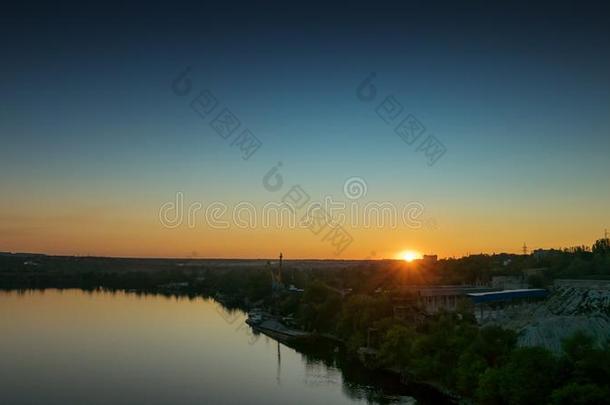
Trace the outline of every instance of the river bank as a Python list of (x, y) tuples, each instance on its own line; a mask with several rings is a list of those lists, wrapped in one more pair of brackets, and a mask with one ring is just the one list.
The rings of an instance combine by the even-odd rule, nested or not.
[(312, 347), (294, 347), (262, 337), (253, 340), (248, 327), (243, 327), (244, 313), (236, 312), (234, 318), (226, 319), (219, 311), (219, 304), (210, 299), (116, 292), (48, 289), (37, 290), (0, 292), (0, 318), (2, 322), (2, 336), (0, 374), (0, 387), (4, 403), (112, 403), (118, 405), (143, 402), (154, 405), (174, 403), (243, 403), (266, 405), (300, 402), (338, 405), (391, 404), (434, 404), (434, 399), (405, 387), (393, 376), (370, 372), (345, 356), (343, 351), (335, 352), (335, 345), (316, 345)]
[[(339, 350), (339, 344), (345, 350), (345, 340), (331, 333), (313, 333), (289, 327), (283, 324), (281, 317), (274, 317), (267, 312), (263, 311), (259, 308), (250, 309), (248, 318), (245, 322), (256, 332), (264, 334), (284, 344), (290, 344), (294, 347), (309, 348), (319, 345), (335, 345), (335, 352)], [(429, 394), (434, 392), (436, 399), (436, 403), (457, 403), (461, 398), (455, 393), (447, 389), (437, 382), (429, 381), (417, 381), (408, 371), (393, 367), (378, 367), (376, 359), (368, 361), (372, 357), (378, 357), (377, 350), (363, 347), (359, 349), (357, 353), (345, 353), (350, 357), (372, 372), (395, 375), (403, 385), (427, 390)]]

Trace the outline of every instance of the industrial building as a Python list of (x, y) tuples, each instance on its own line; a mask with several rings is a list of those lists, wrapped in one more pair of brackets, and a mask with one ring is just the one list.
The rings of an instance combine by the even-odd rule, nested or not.
[(476, 292), (466, 294), (474, 306), (474, 313), (478, 322), (492, 321), (499, 317), (507, 307), (518, 305), (547, 298), (548, 293), (546, 289), (515, 289), (513, 290), (508, 290), (485, 292)]
[(422, 308), (427, 314), (434, 314), (440, 311), (454, 311), (460, 308), (460, 302), (467, 302), (467, 294), (472, 293), (493, 291), (487, 287), (462, 285), (430, 286), (420, 286), (414, 285), (412, 286), (406, 286), (401, 288), (401, 294), (407, 294), (414, 295), (416, 299), (418, 306)]

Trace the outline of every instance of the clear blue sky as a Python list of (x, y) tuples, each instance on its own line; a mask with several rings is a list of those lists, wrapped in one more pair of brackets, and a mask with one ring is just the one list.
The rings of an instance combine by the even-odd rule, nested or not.
[[(142, 207), (154, 222), (154, 209), (182, 190), (189, 200), (266, 201), (273, 197), (261, 185), (261, 177), (280, 160), (288, 182), (302, 184), (313, 196), (342, 195), (344, 179), (357, 175), (367, 180), (369, 199), (396, 202), (419, 200), (439, 223), (435, 236), (403, 236), (422, 250), (439, 251), (449, 255), (475, 251), (515, 250), (526, 239), (535, 247), (588, 243), (608, 225), (610, 150), (610, 14), (605, 7), (580, 2), (505, 6), (470, 2), (465, 5), (405, 3), (393, 8), (309, 6), (258, 9), (248, 6), (222, 9), (200, 4), (129, 7), (107, 3), (91, 7), (71, 3), (2, 10), (0, 32), (2, 48), (0, 130), (0, 181), (3, 196), (0, 202), (0, 250), (71, 251), (47, 240), (60, 236), (49, 229), (53, 219), (71, 217), (75, 228), (59, 234), (72, 244), (83, 233), (77, 218), (94, 227), (93, 214), (123, 222)], [(173, 95), (170, 81), (189, 65), (194, 89), (210, 89), (264, 144), (248, 162), (240, 159), (239, 154), (188, 107), (188, 99)], [(431, 168), (423, 155), (404, 143), (375, 113), (375, 106), (391, 94), (447, 147), (447, 153)], [(161, 236), (141, 249), (112, 251), (98, 248), (92, 237), (86, 246), (73, 249), (82, 253), (154, 255)], [(356, 87), (371, 72), (376, 72), (377, 100), (366, 104), (356, 97)], [(480, 223), (474, 235), (462, 225), (466, 221)], [(216, 255), (251, 255), (237, 248)], [(384, 250), (364, 243), (356, 251)], [(455, 248), (446, 247), (449, 241), (468, 239)], [(110, 230), (95, 240), (116, 239)], [(517, 227), (515, 232), (507, 232), (505, 224)], [(212, 255), (202, 246), (198, 254)]]

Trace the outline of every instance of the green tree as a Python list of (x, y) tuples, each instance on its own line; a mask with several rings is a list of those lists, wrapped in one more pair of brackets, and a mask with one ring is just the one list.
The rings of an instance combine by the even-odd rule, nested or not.
[(459, 358), (456, 370), (456, 386), (458, 390), (462, 395), (471, 396), (474, 394), (478, 386), (480, 376), (484, 373), (488, 366), (484, 358), (479, 354), (470, 350), (468, 350), (462, 354)]
[(353, 333), (358, 332), (366, 335), (368, 328), (373, 327), (375, 323), (385, 318), (392, 316), (392, 304), (388, 297), (384, 297), (374, 298), (367, 295), (354, 295), (349, 297), (343, 305), (338, 329), (341, 336), (347, 339)]
[(584, 383), (592, 383), (608, 385), (610, 380), (610, 351), (607, 347), (605, 350), (596, 347), (594, 338), (582, 331), (578, 331), (573, 335), (563, 340), (562, 345), (563, 356), (565, 367), (569, 373), (568, 377), (571, 382)]
[(606, 238), (603, 238), (598, 240), (593, 244), (592, 248), (592, 252), (595, 254), (604, 255), (608, 255), (610, 252), (610, 239)]
[(501, 395), (500, 388), (502, 374), (499, 369), (488, 368), (484, 373), (479, 376), (479, 383), (477, 388), (475, 397), (476, 397), (478, 403), (486, 405), (506, 404), (507, 403)]
[(398, 366), (401, 368), (407, 368), (412, 357), (413, 345), (417, 337), (417, 335), (413, 329), (402, 325), (394, 325), (385, 333), (380, 349), (380, 357), (383, 363), (389, 366)]
[(507, 364), (499, 369), (500, 377), (498, 383), (501, 396), (509, 404), (521, 404), (525, 405), (530, 404), (534, 405), (547, 403), (551, 393), (557, 381), (558, 371), (558, 362), (548, 350), (540, 347), (525, 347), (515, 349), (511, 354)]
[(513, 331), (495, 325), (491, 325), (482, 328), (479, 333), (473, 345), (472, 351), (473, 350), (481, 355), (486, 361), (488, 366), (495, 367), (502, 363), (515, 347), (517, 340), (517, 334)]
[(610, 404), (610, 393), (607, 388), (592, 384), (582, 384), (572, 383), (552, 391), (551, 404), (556, 405), (597, 405)]

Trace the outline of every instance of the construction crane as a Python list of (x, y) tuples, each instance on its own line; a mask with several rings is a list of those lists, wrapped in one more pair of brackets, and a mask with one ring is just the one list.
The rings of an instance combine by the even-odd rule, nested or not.
[(283, 255), (284, 254), (280, 253), (279, 258), (279, 265), (277, 271), (271, 267), (271, 262), (268, 261), (267, 264), (271, 275), (272, 285), (272, 290), (275, 292), (283, 289), (284, 287), (282, 280), (282, 265)]

